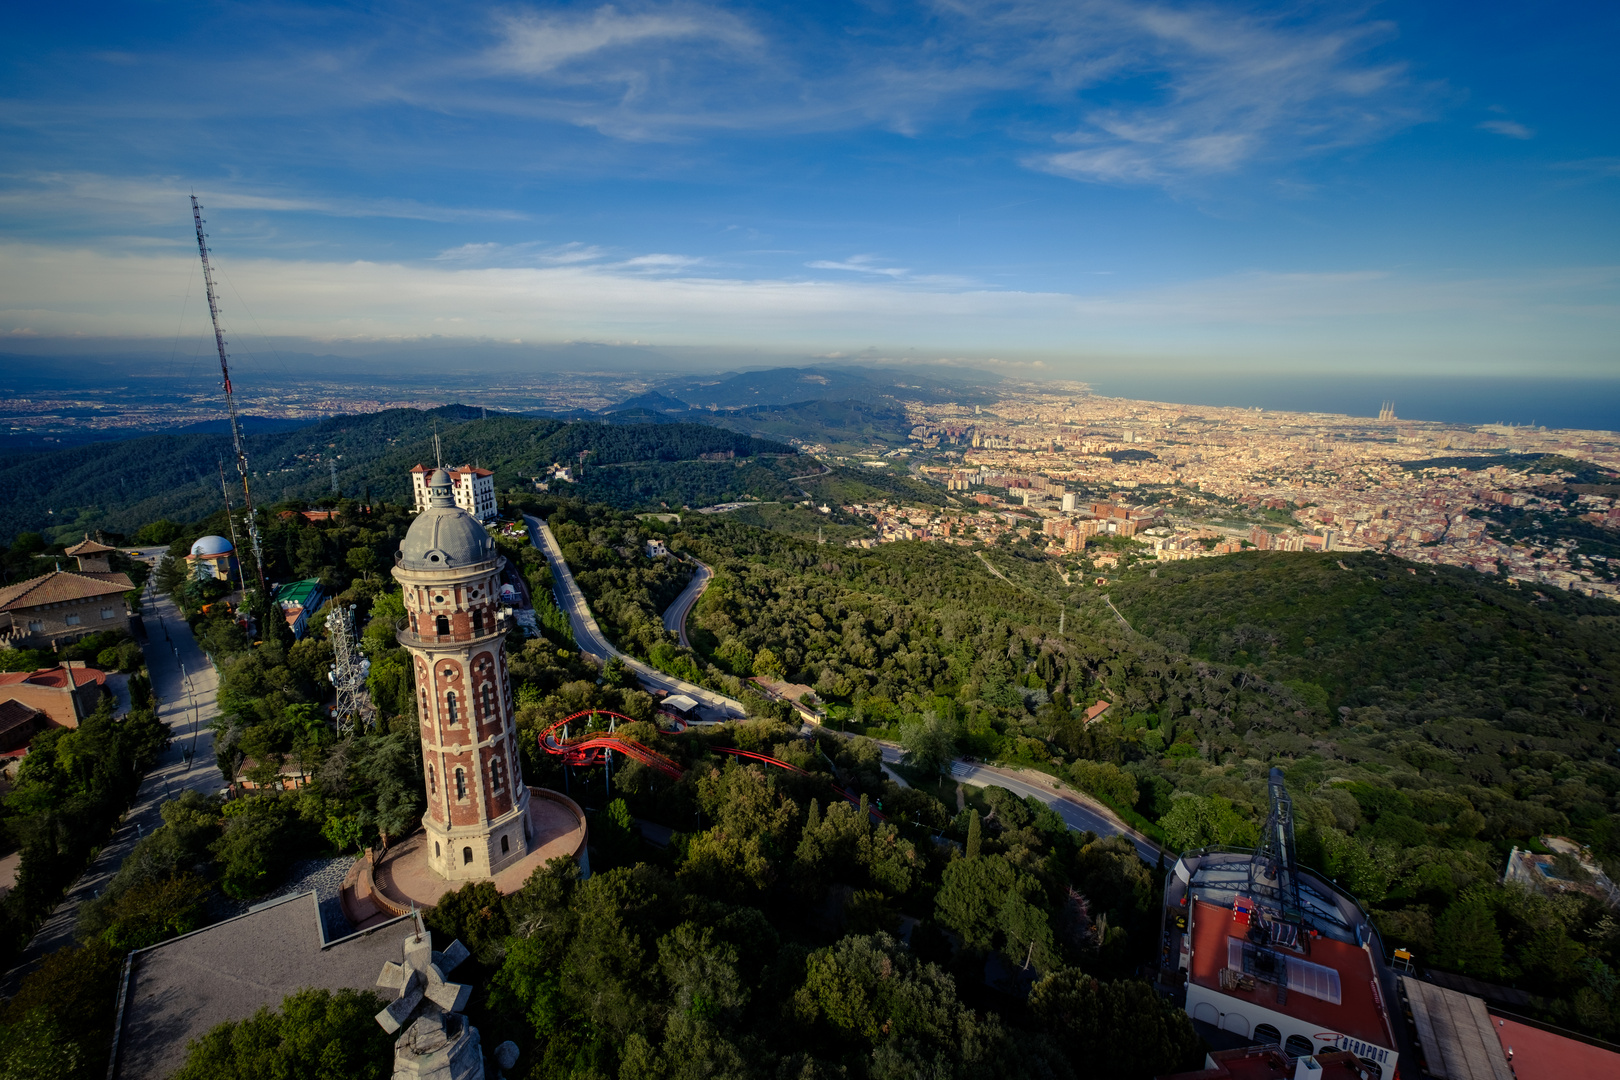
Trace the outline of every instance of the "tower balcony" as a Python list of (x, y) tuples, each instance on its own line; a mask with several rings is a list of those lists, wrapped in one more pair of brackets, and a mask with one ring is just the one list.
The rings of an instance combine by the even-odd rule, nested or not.
[(431, 624), (423, 631), (413, 627), (408, 616), (396, 622), (396, 639), (401, 646), (408, 648), (416, 647), (421, 648), (482, 643), (494, 640), (504, 635), (508, 628), (505, 616), (497, 614), (493, 621), (494, 625), (482, 631), (471, 631), (459, 633), (452, 630), (442, 633), (435, 632)]

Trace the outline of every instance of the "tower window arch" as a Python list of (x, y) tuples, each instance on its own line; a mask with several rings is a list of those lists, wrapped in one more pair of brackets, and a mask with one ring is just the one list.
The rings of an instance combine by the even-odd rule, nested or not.
[(428, 765), (428, 772), (430, 793), (436, 794), (436, 771), (432, 765)]
[(504, 854), (509, 852), (509, 840), (508, 836), (504, 835), (501, 838), (501, 852)]
[(435, 626), (437, 634), (441, 635), (447, 635), (451, 633), (450, 622), (447, 616), (443, 614), (438, 614), (435, 619)]
[(472, 850), (470, 846), (468, 846), (463, 848), (463, 864), (470, 864), (473, 860)]
[(464, 770), (458, 767), (455, 771), (455, 782), (457, 799), (465, 799), (467, 796), (466, 780)]
[(493, 684), (486, 682), (483, 687), (483, 705), (486, 718), (493, 718), (498, 715), (497, 711), (495, 691)]
[(472, 614), (472, 625), (474, 633), (483, 633), (483, 613), (481, 609), (475, 609)]
[(499, 757), (491, 759), (489, 768), (491, 788), (497, 790), (503, 786), (503, 763)]
[(447, 723), (454, 724), (458, 722), (458, 708), (457, 695), (453, 690), (446, 693), (446, 707)]

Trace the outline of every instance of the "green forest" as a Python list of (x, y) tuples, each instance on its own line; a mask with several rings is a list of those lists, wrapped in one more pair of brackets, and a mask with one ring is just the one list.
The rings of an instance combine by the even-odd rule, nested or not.
[[(1265, 775), (1281, 765), (1295, 802), (1300, 858), (1366, 903), (1388, 946), (1409, 945), (1421, 965), (1514, 989), (1535, 1017), (1598, 1037), (1620, 1038), (1620, 925), (1603, 902), (1576, 887), (1557, 896), (1499, 883), (1507, 852), (1558, 834), (1581, 842), (1611, 876), (1620, 871), (1620, 612), (1607, 602), (1373, 554), (1253, 553), (1119, 570), (1105, 587), (1068, 583), (1025, 542), (980, 549), (919, 542), (843, 548), (829, 517), (789, 504), (667, 521), (577, 497), (578, 488), (508, 497), (508, 507), (547, 519), (602, 628), (626, 653), (743, 699), (753, 719), (679, 734), (656, 726), (657, 704), (616, 661), (600, 667), (574, 647), (543, 557), (520, 537), (499, 535), (498, 546), (533, 594), (541, 636), (507, 641), (526, 782), (567, 791), (591, 814), (591, 877), (560, 860), (509, 897), (469, 885), (426, 914), (429, 925), (474, 950), (472, 1015), (488, 1045), (513, 1039), (526, 1077), (1141, 1077), (1198, 1065), (1203, 1049), (1189, 1022), (1144, 981), (1156, 956), (1164, 867), (1145, 864), (1126, 840), (1072, 832), (1043, 802), (940, 778), (958, 754), (1037, 772), (1084, 791), (1173, 852), (1209, 844), (1252, 845), (1265, 814)], [(340, 739), (320, 714), (332, 652), (319, 614), (298, 643), (275, 624), (255, 643), (176, 568), (191, 540), (224, 522), (146, 523), (144, 537), (172, 545), (155, 581), (179, 603), (221, 670), (218, 766), (225, 781), (307, 777), (300, 788), (175, 800), (78, 923), (81, 945), (29, 978), (0, 1016), (0, 1064), (19, 1073), (52, 1039), (81, 1047), (81, 1064), (38, 1075), (85, 1076), (104, 1027), (65, 1034), (37, 1004), (72, 978), (97, 988), (120, 954), (206, 924), (217, 900), (268, 896), (297, 857), (386, 846), (413, 830), (424, 806), (412, 670), (391, 631), (403, 608), (386, 569), (412, 515), (389, 502), (329, 498), (330, 522), (271, 508), (264, 547), (272, 580), (314, 577), (359, 615), (378, 724)], [(306, 994), (209, 1035), (182, 1075), (259, 1076), (273, 1058), (285, 1076), (320, 1076), (313, 1037), (361, 1048), (377, 1042), (366, 996)], [(76, 743), (28, 757), (27, 783), (3, 802), (8, 834), (68, 878), (89, 854), (73, 847), (128, 795), (82, 762)], [(534, 738), (548, 722), (595, 707), (632, 717), (621, 730), (682, 764), (675, 782), (632, 762), (565, 772)], [(661, 613), (688, 580), (689, 562), (645, 556), (649, 537), (710, 565), (717, 575), (690, 617), (691, 651), (662, 628)], [(813, 686), (827, 721), (808, 735), (746, 681), (760, 674)], [(129, 723), (80, 728), (108, 761), (141, 761), (151, 742)], [(915, 480), (839, 469), (794, 482), (806, 488)], [(716, 748), (757, 750), (799, 766), (804, 776), (736, 762)], [(883, 773), (878, 738), (905, 746), (904, 787)], [(348, 1074), (387, 1076), (387, 1058), (357, 1052)], [(32, 537), (6, 559), (20, 567), (42, 549)], [(95, 996), (84, 1015), (110, 1017), (111, 1002)], [(1582, 885), (1578, 861), (1561, 860), (1557, 870)], [(623, 454), (649, 453), (630, 430)]]
[[(1498, 883), (1510, 847), (1541, 850), (1540, 835), (1565, 835), (1585, 844), (1609, 871), (1620, 869), (1620, 722), (1620, 615), (1610, 603), (1561, 592), (1544, 594), (1463, 570), (1414, 566), (1379, 555), (1248, 554), (1125, 572), (1107, 591), (1130, 628), (1106, 606), (1099, 588), (1054, 589), (1067, 608), (1043, 599), (1035, 566), (1009, 582), (994, 577), (973, 550), (909, 542), (856, 551), (718, 518), (686, 519), (669, 542), (712, 565), (718, 575), (694, 611), (693, 655), (656, 643), (664, 670), (699, 672), (711, 686), (743, 693), (741, 678), (762, 673), (812, 685), (836, 720), (864, 732), (1049, 772), (1092, 794), (1176, 850), (1212, 843), (1251, 843), (1265, 811), (1265, 775), (1272, 763), (1284, 766), (1299, 809), (1301, 855), (1368, 904), (1392, 943), (1412, 946), (1423, 963), (1527, 991), (1541, 1017), (1610, 1038), (1619, 1033), (1615, 980), (1620, 934), (1607, 907), (1577, 890), (1555, 898)], [(620, 589), (606, 605), (620, 614), (606, 626), (632, 652), (651, 657), (661, 594), (650, 588), (636, 605)], [(1079, 713), (1098, 700), (1113, 703), (1105, 718), (1087, 725)], [(1015, 549), (981, 553), (1017, 573)]]
[[(294, 431), (249, 436), (245, 439), (258, 499), (267, 502), (314, 499), (336, 493), (360, 500), (409, 501), (411, 467), (435, 462), (434, 437), (437, 433), (446, 465), (474, 464), (494, 470), (497, 491), (523, 488), (553, 464), (578, 466), (583, 451), (587, 467), (638, 462), (649, 508), (674, 494), (674, 504), (702, 505), (701, 497), (716, 486), (739, 491), (734, 475), (697, 467), (699, 454), (732, 452), (739, 458), (794, 454), (792, 447), (706, 424), (634, 424), (536, 419), (454, 405), (428, 410), (401, 408), (363, 415), (335, 417)], [(126, 535), (159, 518), (191, 523), (213, 515), (221, 505), (220, 462), (235, 485), (229, 436), (163, 434), (116, 442), (94, 443), (46, 453), (16, 453), (0, 456), (0, 482), (11, 493), (0, 507), (0, 541), (8, 542), (22, 532), (50, 532), (53, 541), (99, 529)], [(682, 483), (697, 485), (689, 497)]]

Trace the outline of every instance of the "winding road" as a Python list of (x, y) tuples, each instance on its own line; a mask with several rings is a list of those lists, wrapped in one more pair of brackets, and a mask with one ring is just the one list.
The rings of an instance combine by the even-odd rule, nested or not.
[(686, 622), (691, 610), (713, 577), (712, 569), (696, 559), (688, 557), (695, 566), (697, 571), (686, 587), (665, 612), (662, 621), (666, 630), (676, 635), (680, 645), (688, 650), (692, 647), (686, 631)]
[(663, 673), (643, 662), (620, 652), (606, 639), (571, 573), (555, 538), (545, 523), (530, 515), (525, 515), (532, 543), (546, 556), (552, 572), (557, 602), (568, 616), (576, 643), (584, 651), (603, 660), (617, 656), (648, 688), (683, 694), (695, 700), (710, 713), (726, 719), (743, 718), (746, 712), (741, 702), (696, 685)]

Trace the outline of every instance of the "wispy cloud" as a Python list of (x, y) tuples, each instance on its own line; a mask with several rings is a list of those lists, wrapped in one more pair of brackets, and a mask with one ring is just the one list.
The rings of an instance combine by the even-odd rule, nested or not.
[(488, 54), (491, 62), (497, 68), (529, 75), (547, 75), (578, 61), (601, 59), (607, 55), (622, 63), (626, 51), (648, 46), (667, 46), (673, 43), (701, 43), (706, 49), (718, 45), (740, 50), (758, 49), (762, 41), (757, 32), (736, 17), (722, 11), (692, 6), (624, 13), (613, 5), (606, 5), (586, 15), (541, 15), (529, 12), (500, 14), (496, 20), (504, 40)]
[(511, 221), (527, 220), (528, 214), (510, 210), (436, 206), (407, 199), (311, 196), (305, 193), (210, 179), (201, 183), (189, 183), (179, 177), (125, 177), (79, 172), (0, 173), (0, 215), (20, 211), (36, 218), (42, 215), (78, 216), (87, 214), (112, 217), (126, 223), (159, 224), (189, 215), (189, 195), (196, 194), (205, 207), (278, 213), (304, 213), (353, 218), (386, 218), (440, 222)]
[[(1137, 99), (1115, 93), (1111, 82), (1100, 81), (1083, 96), (1081, 124), (1054, 138), (1075, 148), (1026, 157), (1029, 166), (1076, 179), (1118, 184), (1173, 184), (1237, 171), (1258, 161), (1299, 159), (1329, 149), (1369, 141), (1425, 118), (1430, 112), (1431, 91), (1414, 83), (1401, 63), (1372, 58), (1374, 47), (1392, 37), (1393, 27), (1385, 22), (1266, 16), (1204, 6), (1102, 3), (1084, 3), (1062, 18), (1096, 23), (1113, 46), (1107, 76), (1152, 80), (1160, 89)], [(1119, 97), (1114, 103), (1086, 108), (1084, 102)]]
[(910, 275), (910, 269), (879, 265), (875, 255), (853, 255), (842, 261), (830, 260), (822, 260), (812, 261), (805, 264), (808, 268), (852, 272), (896, 279), (904, 278)]
[(1511, 120), (1501, 119), (1497, 120), (1487, 120), (1478, 124), (1477, 128), (1519, 140), (1527, 140), (1534, 137), (1534, 131), (1522, 124)]

